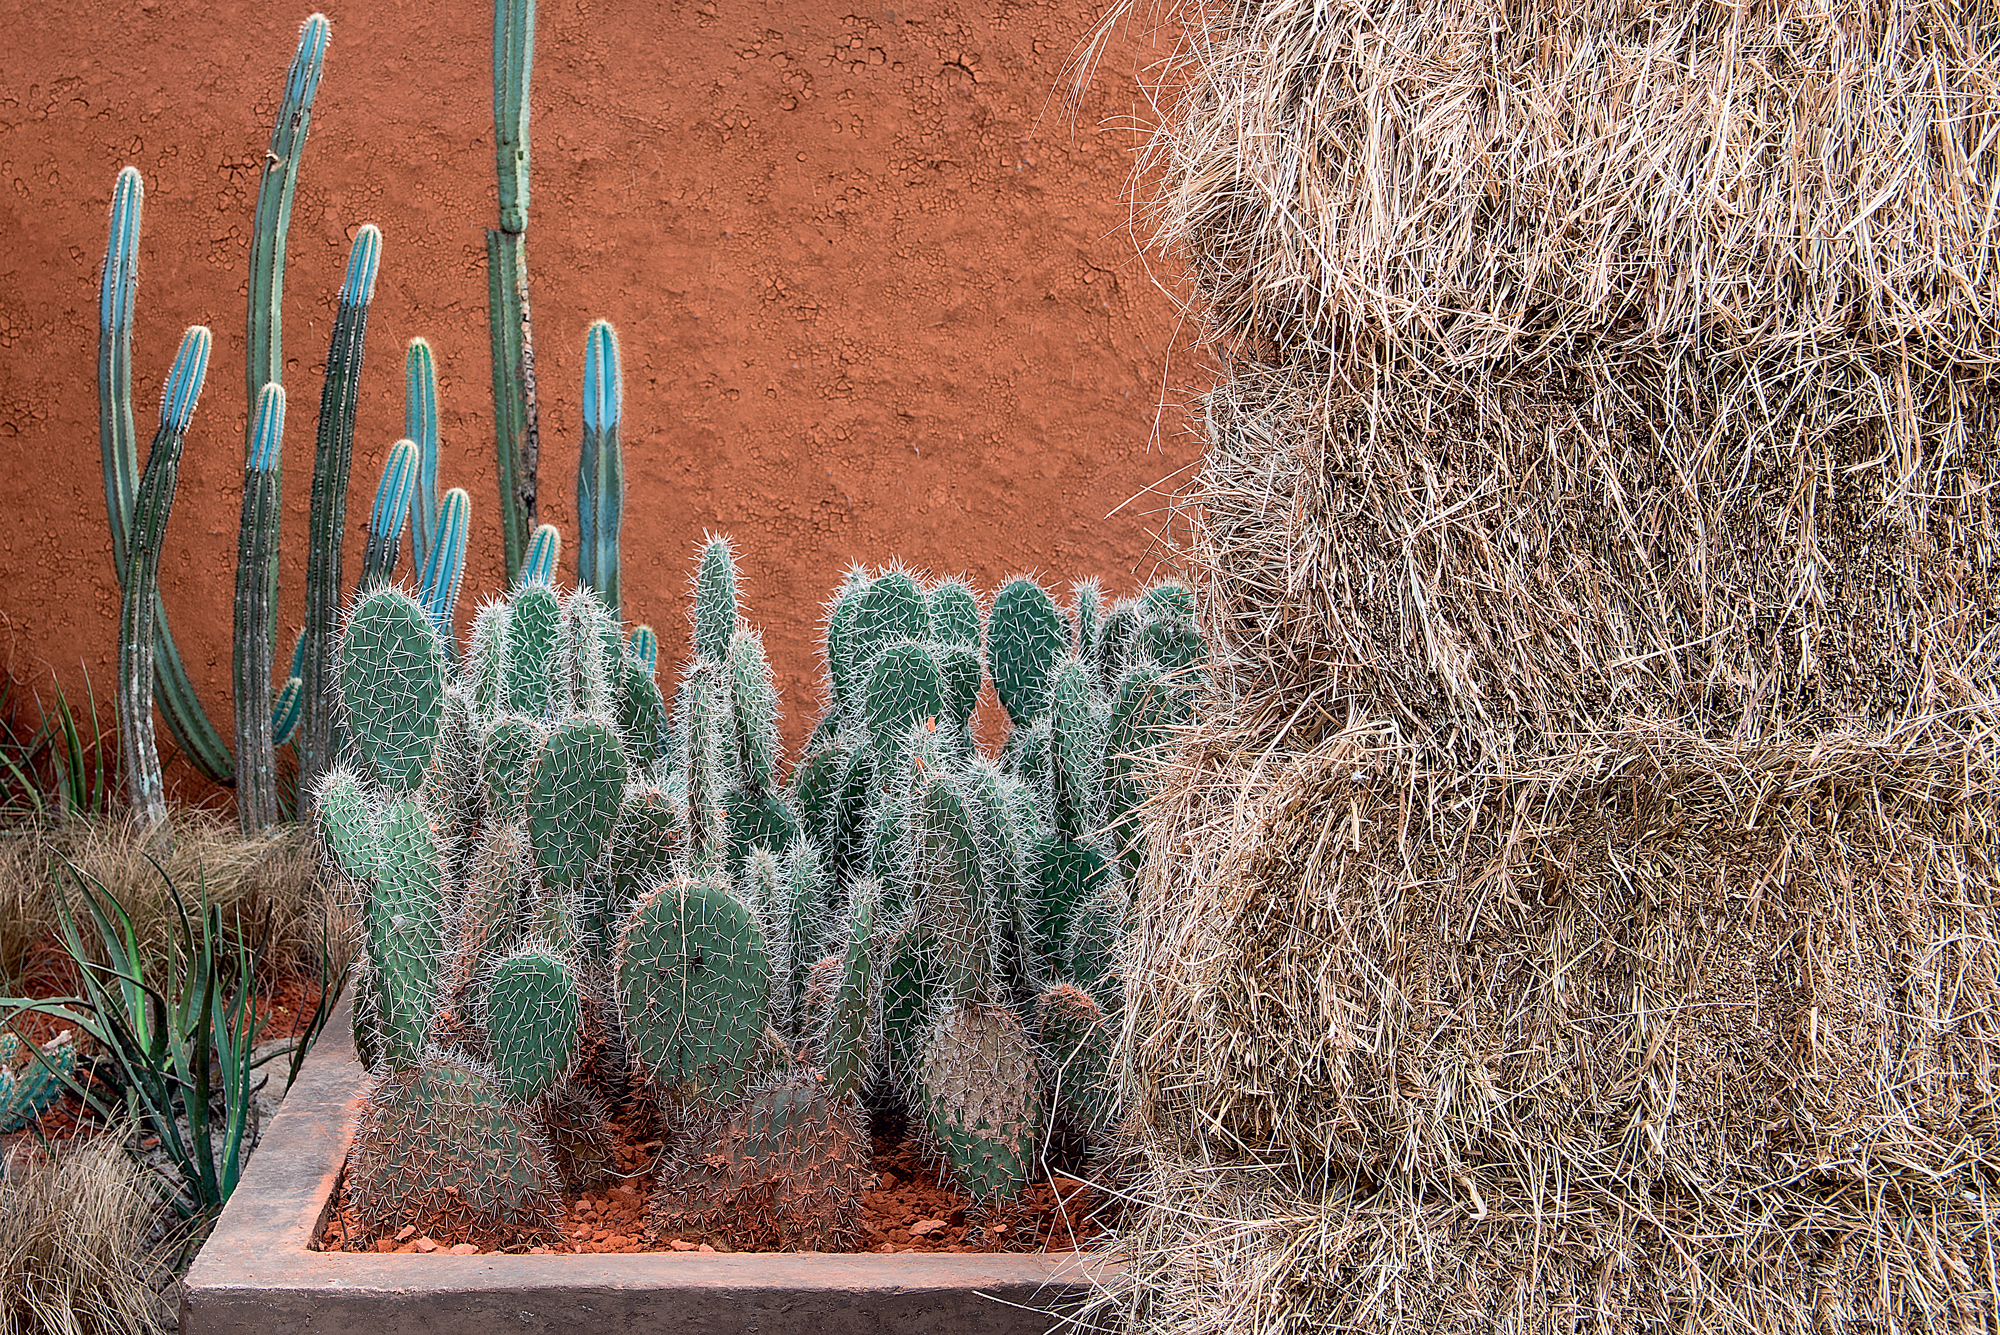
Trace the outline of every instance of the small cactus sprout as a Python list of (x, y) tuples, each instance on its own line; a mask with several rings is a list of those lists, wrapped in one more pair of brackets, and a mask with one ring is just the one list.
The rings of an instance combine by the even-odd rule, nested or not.
[(720, 1101), (740, 1091), (764, 1027), (770, 968), (766, 946), (755, 916), (725, 881), (684, 879), (663, 885), (636, 902), (626, 919), (616, 953), (616, 982), (629, 1042), (636, 1058), (654, 1079), (670, 1090)]
[(919, 1076), (925, 1124), (957, 1183), (978, 1201), (1010, 1199), (1031, 1174), (1042, 1122), (1033, 1049), (1018, 1019), (1005, 1005), (969, 1000), (949, 1008), (934, 1023), (925, 1040)]
[(550, 1150), (528, 1118), (508, 1105), (489, 1072), (457, 1058), (436, 1054), (392, 1072), (372, 1089), (363, 1104), (342, 1186), (350, 1210), (384, 1237), (407, 1225), (433, 1238), (498, 1243), (555, 1228), (563, 1206)]
[(1176, 619), (1191, 622), (1195, 615), (1195, 605), (1192, 593), (1181, 583), (1167, 581), (1153, 586), (1144, 592), (1140, 600), (1142, 614), (1149, 620)]
[(1018, 577), (1005, 584), (993, 601), (987, 628), (988, 669), (1001, 702), (1015, 728), (1026, 727), (1045, 712), (1049, 681), (1068, 643), (1068, 630), (1051, 596), (1033, 579)]
[(830, 690), (829, 712), (835, 716), (850, 717), (858, 713), (866, 665), (861, 659), (856, 627), (861, 598), (872, 581), (864, 568), (856, 566), (847, 571), (841, 588), (828, 607), (824, 647)]
[(1089, 664), (1101, 681), (1101, 640), (1104, 611), (1101, 585), (1095, 578), (1087, 578), (1072, 585), (1071, 619), (1075, 653)]
[(1068, 657), (1055, 670), (1049, 692), (1050, 750), (1048, 769), (1050, 807), (1058, 835), (1065, 840), (1082, 840), (1096, 829), (1102, 807), (1104, 726), (1095, 702), (1090, 670), (1080, 658)]
[(532, 944), (506, 957), (494, 968), (485, 990), (485, 1025), (497, 1089), (504, 1098), (524, 1105), (556, 1087), (570, 1072), (578, 1053), (580, 1002), (576, 982), (566, 964), (546, 948)]
[(726, 538), (710, 534), (705, 540), (694, 585), (693, 646), (696, 657), (719, 662), (723, 660), (738, 624), (738, 574), (733, 549)]
[(340, 641), (339, 657), (347, 721), (356, 748), (379, 783), (405, 791), (417, 786), (430, 759), (443, 707), (448, 653), (425, 609), (403, 591), (384, 588), (365, 595), (350, 614)]
[(690, 1149), (665, 1167), (651, 1206), (652, 1229), (659, 1236), (712, 1236), (739, 1248), (826, 1250), (844, 1246), (857, 1228), (869, 1141), (856, 1101), (801, 1071), (761, 1081), (731, 1113), (711, 1115), (686, 1139)]
[(1116, 1089), (1112, 1078), (1113, 1040), (1103, 1009), (1091, 994), (1067, 982), (1050, 985), (1037, 1000), (1034, 1012), (1035, 1033), (1040, 1047), (1045, 1088), (1049, 1090), (1054, 1106), (1076, 1130), (1092, 1140), (1103, 1137), (1116, 1121)]
[(326, 773), (317, 794), (314, 811), (322, 843), (341, 872), (365, 890), (377, 874), (380, 849), (378, 822), (360, 777), (351, 769), (339, 768)]
[(649, 625), (640, 625), (631, 632), (628, 643), (631, 654), (639, 666), (650, 678), (657, 671), (658, 640), (656, 632)]
[(879, 653), (900, 641), (927, 641), (932, 637), (928, 600), (921, 586), (911, 574), (899, 569), (890, 569), (875, 577), (859, 595), (852, 631), (858, 666), (864, 668)]

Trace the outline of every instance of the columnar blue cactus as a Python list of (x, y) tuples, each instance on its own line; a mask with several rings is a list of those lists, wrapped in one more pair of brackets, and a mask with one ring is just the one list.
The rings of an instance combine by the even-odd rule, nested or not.
[(622, 410), (622, 378), (616, 333), (607, 320), (593, 322), (586, 339), (582, 436), (578, 467), (578, 581), (596, 592), (615, 617), (620, 607), (618, 538), (624, 491), (620, 429)]

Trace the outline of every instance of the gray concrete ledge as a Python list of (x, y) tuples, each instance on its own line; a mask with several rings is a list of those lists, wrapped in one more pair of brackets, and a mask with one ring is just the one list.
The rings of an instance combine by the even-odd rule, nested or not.
[(496, 1331), (691, 1332), (744, 1332), (748, 1335), (1047, 1335), (1109, 1263), (1091, 1254), (784, 1254), (426, 1255), (318, 1252), (309, 1247), (328, 1217), (363, 1091), (365, 1075), (353, 1054), (347, 1005), (343, 1003), (267, 1131), (184, 1284), (181, 1335), (315, 1335), (349, 1331), (375, 1335), (492, 1335)]

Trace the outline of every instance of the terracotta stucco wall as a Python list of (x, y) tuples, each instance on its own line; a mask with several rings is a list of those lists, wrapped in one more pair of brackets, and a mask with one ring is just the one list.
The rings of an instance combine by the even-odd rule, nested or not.
[[(600, 315), (619, 328), (625, 357), (627, 506), (622, 553), (628, 617), (656, 625), (670, 661), (685, 651), (685, 583), (703, 530), (727, 532), (740, 546), (748, 613), (768, 636), (795, 744), (816, 708), (818, 610), (848, 562), (901, 559), (934, 572), (963, 572), (984, 590), (1016, 571), (1099, 576), (1120, 593), (1144, 583), (1160, 557), (1161, 483), (1197, 455), (1177, 405), (1196, 368), (1175, 309), (1133, 241), (1129, 171), (1150, 112), (1141, 85), (1155, 43), (1121, 33), (1073, 117), (1062, 104), (1066, 65), (1099, 13), (1090, 0), (974, 6), (935, 0), (885, 10), (850, 0), (543, 0), (533, 92), (534, 196), (529, 238), (543, 409), (542, 515), (572, 533), (583, 331)], [(205, 322), (216, 331), (215, 361), (187, 451), (162, 577), (177, 636), (215, 717), (227, 718), (230, 610), (242, 462), (245, 269), (258, 169), (303, 7), (137, 1), (15, 7), (0, 54), (0, 467), (6, 495), (0, 562), (5, 661), (18, 680), (91, 678), (107, 701), (116, 613), (99, 471), (94, 380), (96, 293), (111, 182), (121, 165), (139, 166), (147, 187), (135, 363), (142, 442), (156, 419), (160, 382), (182, 327)], [(497, 589), (500, 569), (488, 380), (483, 231), (493, 217), (489, 5), (355, 0), (327, 7), (335, 29), (296, 202), (286, 300), (288, 430), (281, 653), (300, 619), (312, 427), (333, 304), (353, 229), (374, 221), (386, 238), (360, 406), (346, 563), (352, 579), (374, 478), (401, 428), (403, 346), (421, 333), (439, 355), (444, 448), (440, 485), (465, 485), (475, 501), (466, 604)]]

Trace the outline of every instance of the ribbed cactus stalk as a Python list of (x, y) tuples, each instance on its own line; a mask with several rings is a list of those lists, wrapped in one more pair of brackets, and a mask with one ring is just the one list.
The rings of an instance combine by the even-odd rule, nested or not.
[(237, 802), (241, 829), (248, 834), (277, 823), (281, 819), (275, 756), (277, 713), (272, 697), (272, 673), (275, 648), (275, 601), (281, 494), (279, 472), (286, 403), (281, 385), (266, 384), (257, 397), (252, 423), (252, 450), (245, 470), (234, 611), (234, 693), (237, 746)]
[(1062, 617), (1048, 593), (1031, 578), (1018, 577), (1007, 582), (994, 599), (987, 624), (988, 669), (1002, 705), (1016, 729), (1026, 727), (1042, 715), (1047, 706), (1048, 685), (1058, 662), (1067, 648), (1068, 633)]
[(11, 1133), (35, 1121), (61, 1098), (75, 1069), (76, 1049), (69, 1032), (64, 1031), (39, 1047), (29, 1047), (24, 1061), (21, 1057), (23, 1045), (12, 1030), (0, 1032), (0, 1135)]
[(658, 636), (650, 626), (642, 625), (633, 629), (628, 642), (630, 651), (636, 663), (649, 678), (657, 672)]
[(624, 490), (620, 428), (622, 413), (622, 377), (616, 333), (608, 321), (595, 321), (587, 334), (583, 399), (583, 430), (578, 461), (578, 583), (595, 591), (615, 617), (620, 610), (619, 557), (618, 545)]
[(120, 171), (114, 188), (108, 241), (100, 288), (98, 375), (100, 446), (115, 572), (121, 585), (125, 582), (129, 548), (129, 529), (137, 488), (137, 442), (131, 394), (131, 343), (138, 274), (138, 250), (143, 212), (144, 186), (138, 169), (128, 166)]
[(405, 361), (405, 436), (416, 444), (419, 457), (411, 520), (413, 564), (420, 573), (427, 569), (438, 532), (440, 499), (436, 485), (440, 443), (435, 356), (427, 340), (419, 336), (408, 343)]
[(405, 525), (409, 518), (415, 497), (420, 455), (414, 440), (405, 439), (396, 442), (386, 460), (379, 480), (368, 526), (362, 573), (358, 586), (363, 592), (393, 580)]
[(438, 998), (438, 983), (444, 961), (444, 884), (443, 859), (429, 817), (415, 797), (402, 794), (384, 801), (375, 821), (375, 870), (364, 917), (368, 955), (377, 990), (383, 1052), (394, 1065), (412, 1062), (420, 1055)]
[(1010, 1199), (1032, 1174), (1042, 1124), (1034, 1051), (1021, 1024), (1008, 1006), (969, 1000), (949, 1008), (936, 1021), (926, 1038), (919, 1077), (925, 1124), (957, 1183), (978, 1201)]
[(144, 825), (156, 827), (167, 820), (161, 774), (152, 725), (155, 619), (160, 554), (175, 495), (181, 452), (207, 370), (211, 339), (208, 329), (197, 326), (186, 331), (169, 373), (162, 402), (161, 420), (137, 488), (129, 537), (130, 550), (120, 618), (118, 695), (121, 751), (132, 809)]
[(320, 405), (309, 521), (305, 625), (306, 659), (303, 677), (306, 709), (301, 788), (309, 792), (316, 785), (318, 776), (334, 764), (341, 733), (332, 691), (334, 643), (343, 590), (342, 548), (359, 379), (364, 354), (366, 326), (379, 267), (381, 238), (373, 224), (361, 227), (352, 244), (346, 277), (340, 291)]
[(420, 598), (438, 633), (449, 645), (453, 634), (456, 605), (462, 581), (464, 556), (469, 524), (469, 495), (463, 488), (452, 488), (440, 502), (429, 558), (423, 568), (420, 585)]
[(529, 199), (529, 99), (535, 18), (535, 0), (496, 0), (493, 59), (495, 144), (499, 194), (499, 227), (487, 232), (490, 336), (502, 531), (508, 580), (518, 578), (529, 536), (537, 522), (538, 432), (533, 344), (525, 244)]
[(726, 656), (729, 644), (737, 629), (739, 615), (737, 566), (731, 545), (725, 537), (710, 535), (705, 538), (694, 583), (693, 616), (693, 647), (696, 657), (721, 662)]
[(871, 1028), (874, 1019), (877, 985), (874, 952), (876, 947), (875, 916), (880, 897), (879, 886), (865, 882), (857, 889), (850, 906), (847, 940), (839, 957), (824, 1009), (824, 1020), (812, 1036), (830, 1088), (838, 1098), (859, 1095), (866, 1077), (868, 1057), (873, 1046)]
[(764, 1026), (771, 964), (756, 917), (726, 880), (688, 878), (664, 884), (638, 900), (627, 915), (616, 951), (616, 983), (627, 1034), (634, 1056), (658, 1083), (684, 1097), (723, 1101), (741, 1091)]
[(868, 1138), (855, 1101), (806, 1073), (794, 1073), (759, 1082), (731, 1112), (705, 1118), (688, 1138), (688, 1150), (666, 1165), (650, 1207), (653, 1231), (662, 1237), (713, 1237), (734, 1247), (788, 1250), (835, 1250), (847, 1244), (857, 1226), (868, 1153)]
[(548, 584), (533, 582), (522, 584), (509, 600), (502, 630), (504, 643), (498, 659), (503, 706), (511, 712), (536, 720), (550, 721), (571, 711), (570, 682), (564, 667), (565, 640), (562, 609), (558, 598)]
[(553, 525), (545, 524), (537, 527), (530, 536), (526, 550), (521, 562), (518, 583), (552, 585), (555, 580), (560, 559), (561, 545), (560, 531)]
[(687, 810), (691, 865), (704, 874), (723, 869), (730, 845), (726, 805), (734, 785), (729, 779), (730, 706), (725, 665), (714, 659), (698, 658), (683, 678), (677, 699), (676, 720), (681, 786)]
[(508, 1105), (490, 1072), (456, 1057), (435, 1054), (386, 1076), (368, 1095), (357, 1122), (353, 1149), (342, 1180), (346, 1207), (384, 1237), (408, 1225), (433, 1238), (498, 1244), (553, 1229), (560, 1221), (562, 1201), (551, 1149), (528, 1116)]

